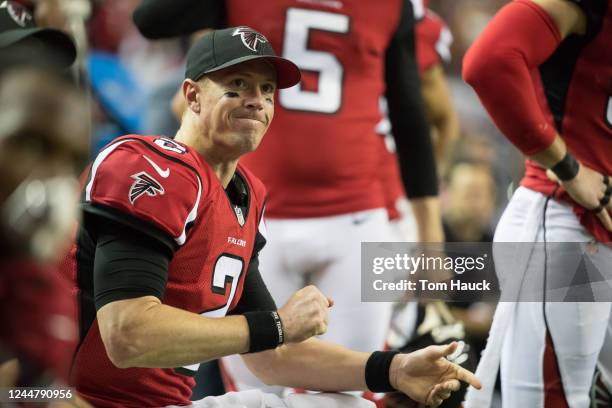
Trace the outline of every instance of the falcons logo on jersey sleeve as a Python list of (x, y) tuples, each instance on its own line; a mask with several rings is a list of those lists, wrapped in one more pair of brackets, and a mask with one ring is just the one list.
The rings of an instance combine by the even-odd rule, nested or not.
[(257, 47), (259, 43), (267, 43), (268, 41), (264, 36), (248, 27), (238, 27), (231, 36), (241, 35), (240, 36), (243, 44), (249, 49), (255, 52), (257, 51)]
[(158, 194), (163, 195), (165, 191), (162, 185), (150, 175), (143, 171), (138, 173), (131, 176), (135, 180), (130, 189), (129, 194), (129, 201), (133, 206), (134, 202), (144, 194), (151, 196), (155, 196)]

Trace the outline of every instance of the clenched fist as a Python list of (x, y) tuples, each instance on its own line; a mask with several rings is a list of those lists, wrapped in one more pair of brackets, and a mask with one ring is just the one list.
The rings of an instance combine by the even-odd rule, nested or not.
[(327, 330), (328, 320), (328, 308), (333, 305), (333, 301), (325, 296), (314, 286), (310, 285), (296, 292), (278, 312), (282, 322), (285, 336), (285, 343), (294, 343), (301, 342), (313, 336), (324, 334)]

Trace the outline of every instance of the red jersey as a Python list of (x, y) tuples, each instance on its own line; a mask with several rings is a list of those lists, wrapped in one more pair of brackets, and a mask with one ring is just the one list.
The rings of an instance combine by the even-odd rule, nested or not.
[[(551, 122), (565, 141), (569, 149), (579, 161), (603, 174), (612, 175), (612, 0), (598, 2), (594, 1), (576, 2), (583, 8), (588, 20), (587, 34), (583, 36), (571, 36), (565, 39), (550, 58), (536, 70), (534, 83), (539, 92), (541, 106), (546, 109)], [(581, 222), (600, 242), (612, 242), (612, 233), (607, 232), (594, 213), (575, 204), (563, 189), (558, 189), (557, 198), (574, 203), (574, 209)], [(521, 184), (526, 187), (550, 196), (557, 185), (548, 179), (544, 170), (535, 163), (528, 160), (526, 164), (526, 173)]]
[(355, 0), (282, 0), (258, 3), (255, 8), (249, 0), (227, 0), (228, 25), (248, 25), (265, 34), (277, 52), (296, 63), (302, 69), (302, 84), (279, 91), (274, 121), (257, 150), (240, 160), (265, 182), (269, 194), (266, 215), (271, 218), (295, 218), (327, 216), (385, 206), (382, 188), (377, 178), (380, 141), (374, 129), (381, 118), (377, 100), (385, 92), (384, 71), (385, 53), (400, 22), (402, 0), (378, 2)]
[[(84, 190), (84, 211), (139, 229), (149, 235), (160, 234), (173, 241), (176, 249), (168, 267), (167, 283), (162, 302), (171, 306), (210, 317), (221, 317), (236, 306), (242, 294), (244, 279), (252, 253), (263, 210), (264, 186), (247, 170), (240, 165), (236, 172), (244, 181), (249, 195), (246, 213), (232, 205), (216, 175), (200, 155), (188, 146), (162, 137), (130, 135), (115, 140), (101, 151), (93, 163)], [(139, 407), (189, 404), (191, 389), (195, 383), (192, 376), (199, 366), (160, 369), (146, 368), (118, 369), (108, 358), (100, 336), (93, 303), (93, 262), (92, 245), (86, 243), (93, 236), (84, 224), (63, 270), (74, 281), (74, 293), (81, 316), (81, 342), (73, 364), (72, 380), (79, 392), (96, 407)]]
[[(419, 71), (422, 74), (435, 64), (450, 61), (450, 48), (453, 38), (451, 33), (444, 21), (434, 12), (427, 9), (422, 19), (417, 23), (415, 31), (416, 35), (416, 52)], [(379, 168), (379, 176), (383, 186), (387, 209), (390, 220), (400, 219), (400, 214), (396, 207), (397, 200), (406, 195), (404, 190), (392, 136), (389, 134), (391, 127), (387, 119), (383, 119), (377, 130), (386, 139), (381, 145), (381, 160)], [(386, 116), (386, 107), (383, 103), (382, 110)]]

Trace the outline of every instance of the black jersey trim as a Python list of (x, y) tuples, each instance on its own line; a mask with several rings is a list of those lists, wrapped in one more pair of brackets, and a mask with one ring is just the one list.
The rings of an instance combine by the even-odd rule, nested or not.
[(607, 1), (596, 2), (592, 1), (574, 1), (583, 11), (587, 18), (587, 31), (585, 35), (572, 34), (565, 38), (549, 59), (539, 66), (539, 70), (549, 108), (553, 116), (557, 131), (562, 135), (563, 129), (563, 122), (567, 101), (567, 97), (572, 80), (575, 68), (581, 53), (584, 49), (602, 29), (603, 23), (602, 19), (607, 7)]
[[(234, 175), (227, 188), (224, 191), (226, 195), (229, 206), (241, 228), (247, 223), (250, 210), (252, 192), (252, 188), (244, 177), (237, 168)], [(244, 217), (244, 224), (240, 225), (234, 206), (239, 207), (243, 213)]]
[(562, 133), (562, 127), (566, 104), (567, 100), (567, 96), (579, 55), (587, 43), (586, 38), (575, 35), (570, 35), (560, 45), (549, 59), (540, 65), (539, 69), (541, 78), (549, 108), (553, 116), (556, 128), (559, 133)]

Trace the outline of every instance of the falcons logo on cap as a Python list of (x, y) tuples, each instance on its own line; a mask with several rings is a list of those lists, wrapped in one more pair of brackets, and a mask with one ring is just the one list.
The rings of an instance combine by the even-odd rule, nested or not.
[(133, 206), (134, 202), (144, 194), (151, 196), (156, 196), (158, 192), (160, 195), (164, 195), (165, 191), (162, 185), (147, 173), (143, 171), (138, 173), (131, 176), (135, 181), (132, 185), (129, 191), (129, 201)]
[(257, 51), (257, 47), (259, 43), (267, 43), (268, 41), (265, 36), (259, 33), (248, 27), (238, 27), (231, 36), (241, 35), (240, 36), (243, 44), (249, 49), (255, 52)]
[(10, 17), (12, 18), (15, 23), (22, 27), (26, 27), (27, 23), (32, 20), (32, 15), (20, 4), (7, 1), (3, 1), (0, 5), (0, 9), (2, 8), (6, 8)]

